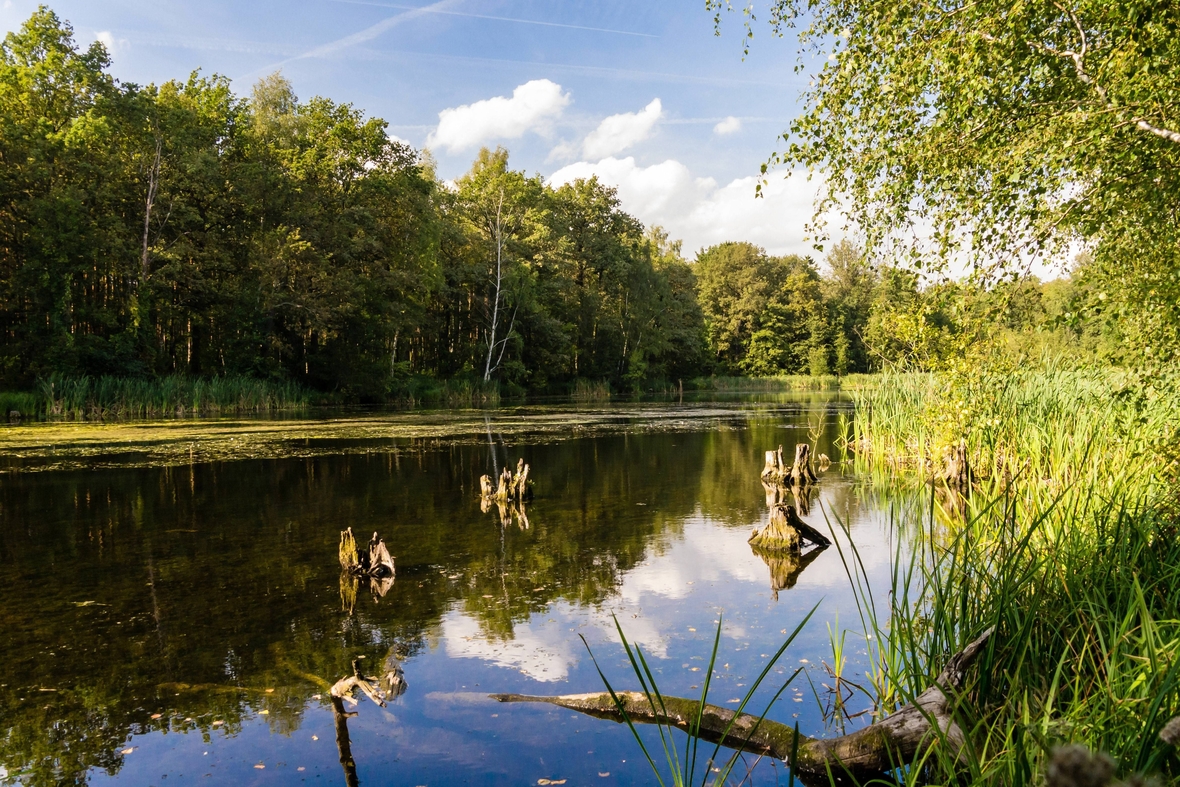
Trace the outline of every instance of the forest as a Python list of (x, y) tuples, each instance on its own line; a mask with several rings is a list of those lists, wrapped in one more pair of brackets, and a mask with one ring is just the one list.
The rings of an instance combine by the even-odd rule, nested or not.
[(702, 377), (866, 372), (894, 366), (935, 370), (981, 339), (1018, 354), (1069, 353), (1080, 359), (1121, 360), (1121, 320), (1105, 311), (1085, 257), (1064, 277), (1047, 283), (1025, 274), (1003, 281), (921, 276), (908, 266), (869, 261), (857, 245), (841, 240), (813, 257), (776, 257), (744, 241), (725, 243), (687, 255), (678, 241), (625, 213), (613, 189), (592, 178), (554, 188), (541, 177), (512, 169), (506, 149), (482, 150), (465, 175), (450, 183), (439, 179), (428, 150), (414, 150), (388, 135), (386, 122), (324, 97), (300, 100), (279, 72), (257, 81), (248, 97), (235, 95), (225, 77), (199, 74), (148, 86), (121, 83), (109, 74), (110, 58), (101, 41), (80, 48), (69, 24), (43, 7), (0, 47), (0, 372), (0, 390), (27, 391), (80, 379), (256, 380), (288, 385), (335, 402), (399, 401), (446, 380), (507, 394), (567, 393), (584, 380), (624, 393), (674, 386)]

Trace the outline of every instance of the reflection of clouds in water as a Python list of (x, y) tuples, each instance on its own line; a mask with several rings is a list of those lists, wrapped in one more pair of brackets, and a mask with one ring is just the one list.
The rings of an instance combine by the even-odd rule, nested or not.
[[(697, 513), (684, 521), (681, 537), (666, 543), (660, 553), (649, 552), (645, 559), (623, 575), (615, 598), (599, 607), (583, 607), (563, 601), (554, 602), (546, 612), (514, 626), (511, 640), (488, 640), (478, 621), (455, 609), (442, 618), (441, 631), (450, 658), (472, 658), (516, 670), (540, 682), (564, 681), (582, 653), (582, 644), (570, 627), (590, 626), (599, 641), (619, 643), (613, 615), (617, 616), (630, 642), (641, 645), (645, 653), (659, 659), (666, 659), (672, 639), (682, 634), (683, 616), (669, 611), (666, 602), (682, 602), (691, 597), (698, 601), (700, 611), (713, 612), (718, 600), (708, 589), (712, 586), (742, 583), (768, 589), (770, 580), (766, 563), (754, 553), (748, 543), (750, 528), (724, 526)], [(888, 582), (888, 567), (893, 556), (888, 513), (865, 506), (855, 510), (851, 530), (863, 565), (874, 586)], [(848, 579), (837, 548), (833, 545), (800, 574), (796, 585), (787, 592), (797, 597), (814, 597), (848, 589)], [(849, 492), (839, 486), (822, 486), (807, 521), (822, 532), (833, 532), (848, 561), (854, 560), (844, 530), (834, 521), (830, 531), (823, 514), (832, 509), (833, 497)], [(744, 640), (753, 635), (743, 624), (727, 615), (723, 635), (730, 640)]]
[(516, 669), (537, 681), (548, 682), (567, 679), (570, 665), (576, 660), (572, 649), (575, 642), (580, 646), (580, 642), (565, 626), (518, 624), (514, 626), (512, 638), (505, 641), (489, 641), (481, 630), (478, 621), (455, 610), (442, 617), (441, 627), (447, 655), (451, 658), (476, 658), (494, 665)]
[(691, 583), (713, 582), (733, 579), (746, 582), (761, 582), (764, 572), (761, 562), (752, 553), (747, 543), (749, 535), (747, 530), (720, 527), (703, 518), (693, 517), (685, 521), (682, 539), (669, 546), (663, 554), (647, 558), (624, 576), (618, 593), (626, 602), (638, 605), (645, 593), (668, 599), (684, 599), (695, 590)]

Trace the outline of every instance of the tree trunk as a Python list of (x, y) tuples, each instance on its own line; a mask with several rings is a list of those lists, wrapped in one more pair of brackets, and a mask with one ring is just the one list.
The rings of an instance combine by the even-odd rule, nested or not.
[(496, 247), (496, 266), (492, 315), (483, 380), (488, 383), (493, 370), (492, 359), (497, 342), (497, 331), (502, 289), (502, 255), (503, 245), (502, 210), (504, 198), (503, 192), (501, 190), (496, 208), (494, 227), (494, 232)]
[(745, 714), (736, 715), (732, 710), (690, 699), (665, 696), (652, 702), (644, 692), (617, 692), (618, 704), (609, 692), (555, 696), (495, 694), (489, 696), (501, 702), (542, 702), (619, 722), (625, 718), (634, 723), (658, 723), (693, 731), (698, 712), (702, 715), (697, 735), (738, 750), (766, 754), (785, 761), (798, 772), (826, 777), (829, 772), (838, 777), (846, 771), (857, 777), (890, 771), (937, 747), (958, 757), (966, 738), (955, 720), (951, 696), (961, 687), (967, 669), (994, 632), (993, 626), (951, 658), (932, 686), (907, 705), (876, 723), (850, 734), (826, 740), (796, 734), (794, 728), (782, 723)]

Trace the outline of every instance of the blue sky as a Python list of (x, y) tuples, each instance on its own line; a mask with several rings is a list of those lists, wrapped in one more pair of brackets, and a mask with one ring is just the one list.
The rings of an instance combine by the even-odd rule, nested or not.
[[(702, 0), (593, 0), (442, 0), (438, 2), (366, 0), (299, 0), (248, 2), (177, 0), (58, 0), (49, 6), (73, 25), (79, 44), (102, 38), (112, 52), (114, 75), (139, 84), (184, 77), (194, 68), (231, 77), (236, 92), (246, 94), (257, 78), (280, 69), (302, 99), (321, 94), (388, 120), (390, 132), (418, 147), (429, 145), (445, 179), (465, 171), (480, 145), (505, 145), (514, 166), (559, 182), (592, 174), (617, 187), (624, 207), (648, 224), (659, 223), (684, 242), (686, 254), (721, 240), (751, 240), (776, 253), (813, 251), (803, 238), (816, 185), (801, 177), (771, 179), (766, 199), (754, 200), (755, 176), (793, 116), (807, 76), (795, 74), (796, 42), (772, 37), (765, 26), (759, 27), (751, 54), (743, 61), (741, 15), (731, 14), (719, 38)], [(36, 9), (36, 0), (1, 0), (0, 26), (13, 30)]]

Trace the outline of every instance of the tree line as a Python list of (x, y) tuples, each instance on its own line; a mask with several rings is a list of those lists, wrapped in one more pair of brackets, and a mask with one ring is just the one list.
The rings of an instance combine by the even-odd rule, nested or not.
[(944, 320), (928, 302), (946, 296), (899, 268), (873, 268), (849, 242), (829, 249), (823, 268), (809, 257), (774, 257), (748, 243), (726, 243), (703, 250), (690, 263), (660, 227), (645, 227), (621, 208), (615, 191), (593, 179), (556, 186), (511, 168), (506, 150), (482, 150), (467, 173), (452, 183), (441, 182), (428, 151), (416, 151), (388, 134), (386, 122), (322, 97), (301, 101), (279, 73), (258, 81), (249, 97), (235, 96), (226, 78), (192, 73), (186, 80), (143, 86), (119, 82), (109, 74), (110, 58), (101, 42), (79, 48), (69, 25), (43, 6), (0, 49), (0, 388), (25, 389), (51, 374), (130, 377), (241, 375), (295, 383), (352, 400), (386, 401), (421, 378), (470, 380), (520, 391), (563, 391), (581, 378), (629, 391), (704, 375), (844, 374), (897, 362), (932, 363), (926, 322)]

